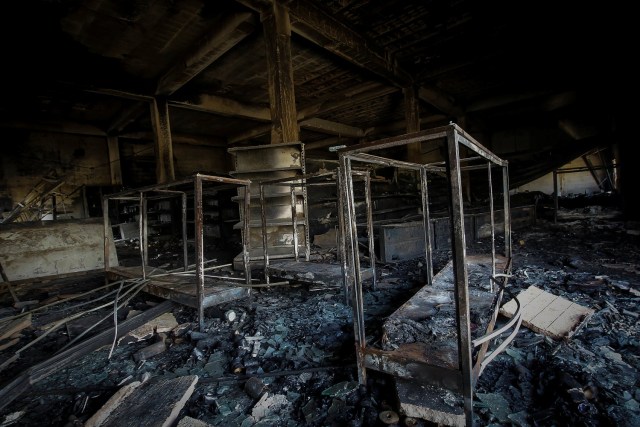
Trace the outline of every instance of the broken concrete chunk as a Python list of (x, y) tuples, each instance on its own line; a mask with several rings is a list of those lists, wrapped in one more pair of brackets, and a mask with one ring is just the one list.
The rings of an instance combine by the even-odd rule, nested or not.
[(265, 385), (261, 379), (254, 377), (250, 377), (245, 383), (244, 389), (247, 394), (253, 399), (259, 398), (265, 389)]
[(499, 422), (504, 423), (509, 423), (509, 415), (511, 412), (508, 401), (501, 395), (496, 393), (476, 393), (476, 397), (485, 405), (496, 418)]
[(160, 333), (165, 332), (169, 332), (178, 325), (174, 315), (171, 313), (165, 313), (161, 315), (130, 332), (118, 341), (120, 342), (128, 342), (128, 343), (141, 341), (149, 338), (153, 336), (154, 332)]
[(164, 340), (162, 340), (144, 348), (134, 353), (133, 357), (136, 362), (140, 362), (142, 360), (147, 360), (152, 357), (165, 351), (166, 347)]
[(328, 250), (337, 247), (337, 234), (336, 229), (330, 229), (329, 231), (323, 234), (315, 235), (313, 239), (313, 244), (319, 248)]
[(265, 393), (255, 405), (252, 410), (251, 415), (255, 420), (256, 422), (262, 419), (280, 411), (291, 405), (285, 395), (277, 394), (272, 396), (267, 393)]
[(189, 417), (190, 416), (185, 416), (178, 422), (177, 427), (213, 427), (212, 425), (197, 419)]

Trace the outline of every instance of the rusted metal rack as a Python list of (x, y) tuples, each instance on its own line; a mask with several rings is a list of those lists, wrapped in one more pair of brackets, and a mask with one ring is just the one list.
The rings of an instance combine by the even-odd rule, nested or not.
[[(344, 237), (346, 257), (345, 280), (353, 288), (352, 301), (359, 381), (362, 385), (366, 385), (367, 369), (372, 369), (393, 375), (397, 378), (440, 387), (457, 393), (462, 396), (460, 400), (461, 412), (456, 425), (473, 425), (473, 387), (482, 370), (515, 336), (521, 323), (519, 310), (505, 326), (493, 331), (510, 269), (512, 252), (511, 241), (508, 164), (488, 150), (455, 124), (354, 146), (339, 151), (341, 176), (340, 199), (344, 203), (345, 231)], [(353, 162), (406, 169), (419, 172), (422, 201), (422, 213), (424, 228), (424, 245), (427, 273), (425, 291), (430, 292), (434, 285), (428, 191), (428, 173), (445, 174), (447, 178), (450, 207), (452, 263), (451, 285), (455, 308), (457, 347), (453, 353), (451, 368), (432, 362), (438, 349), (422, 346), (418, 352), (414, 345), (411, 351), (386, 351), (368, 346), (365, 331), (362, 276), (359, 257), (358, 238), (355, 214), (352, 166)], [(468, 267), (473, 262), (467, 257), (466, 250), (461, 171), (486, 170), (489, 184), (492, 246), (490, 281), (499, 285), (497, 292), (491, 287), (490, 297), (493, 302), (485, 335), (472, 340), (470, 328), (470, 305)], [(442, 144), (446, 147), (446, 160), (440, 163), (420, 164), (390, 159), (370, 154), (375, 151), (417, 143)], [(496, 254), (492, 175), (492, 168), (501, 168), (504, 208), (504, 257), (498, 260)], [(489, 342), (513, 328), (513, 332), (487, 356)], [(460, 146), (466, 147), (465, 151), (472, 152), (474, 157), (461, 158)], [(502, 261), (503, 271), (498, 273), (495, 266)], [(478, 346), (474, 363), (472, 352)]]
[[(251, 181), (208, 175), (196, 174), (191, 177), (166, 183), (138, 188), (104, 196), (103, 201), (104, 223), (104, 259), (109, 261), (113, 238), (109, 215), (110, 201), (126, 201), (138, 204), (139, 247), (141, 264), (139, 267), (124, 267), (111, 264), (105, 260), (105, 273), (110, 277), (141, 278), (148, 281), (145, 291), (198, 309), (200, 330), (204, 327), (204, 308), (248, 295), (251, 284), (248, 232), (250, 218), (248, 207), (249, 206)], [(243, 204), (246, 212), (242, 221), (243, 226), (242, 241), (243, 277), (233, 278), (204, 274), (230, 265), (211, 265), (215, 260), (205, 261), (203, 233), (204, 222), (203, 205), (204, 198), (218, 191), (233, 188), (243, 188)], [(147, 217), (149, 200), (179, 198), (181, 204), (182, 268), (168, 271), (149, 265), (149, 230)], [(194, 213), (193, 226), (195, 253), (192, 258), (196, 264), (189, 265), (188, 230), (187, 210), (189, 200), (192, 200)], [(240, 288), (238, 280), (246, 284)]]

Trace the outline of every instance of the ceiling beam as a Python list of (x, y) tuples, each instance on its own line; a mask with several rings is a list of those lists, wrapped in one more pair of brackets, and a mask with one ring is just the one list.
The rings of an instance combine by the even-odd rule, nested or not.
[(0, 123), (0, 128), (15, 129), (39, 132), (43, 132), (69, 134), (87, 136), (106, 137), (107, 133), (98, 127), (82, 123), (67, 121), (41, 121), (19, 120), (2, 120)]
[(228, 98), (204, 94), (199, 96), (196, 101), (179, 101), (173, 100), (168, 102), (171, 107), (193, 110), (220, 115), (228, 117), (232, 117), (248, 119), (267, 122), (271, 120), (270, 108), (254, 104), (247, 104)]
[(337, 94), (332, 94), (330, 98), (309, 104), (298, 109), (298, 120), (302, 120), (325, 114), (357, 104), (362, 103), (394, 93), (398, 92), (399, 88), (380, 85), (372, 88), (365, 83), (367, 90), (355, 93), (353, 89)]
[[(390, 81), (400, 87), (410, 84), (412, 80), (411, 75), (402, 68), (388, 51), (379, 47), (376, 43), (352, 29), (347, 25), (329, 14), (310, 1), (299, 0), (281, 2), (289, 9), (292, 31), (315, 44), (344, 59), (348, 62), (370, 71)], [(272, 3), (278, 0), (236, 0), (236, 1), (257, 12), (261, 13), (270, 8)]]
[(511, 93), (504, 93), (496, 96), (492, 96), (484, 99), (473, 102), (466, 106), (465, 111), (468, 112), (476, 112), (506, 106), (510, 104), (531, 100), (540, 97), (546, 97), (554, 94), (552, 90), (544, 89), (540, 90), (519, 91)]
[(345, 145), (346, 140), (344, 138), (336, 137), (331, 137), (325, 139), (308, 143), (305, 143), (304, 148), (305, 146), (305, 152), (322, 148), (339, 145)]
[(307, 130), (341, 137), (360, 138), (365, 136), (365, 132), (363, 129), (345, 124), (317, 118), (312, 118), (300, 122), (299, 126)]
[(271, 132), (271, 123), (266, 125), (261, 125), (242, 132), (238, 133), (227, 138), (228, 143), (231, 145), (251, 139), (266, 135)]
[(158, 80), (156, 94), (167, 96), (173, 94), (215, 61), (243, 40), (255, 30), (255, 16), (249, 12), (231, 14), (220, 22), (220, 26), (200, 40), (194, 50), (184, 58), (175, 64)]
[(418, 97), (423, 101), (431, 105), (442, 112), (453, 117), (460, 117), (464, 115), (464, 110), (456, 102), (454, 98), (445, 92), (433, 86), (428, 87), (426, 86), (421, 86), (418, 91)]
[(412, 79), (409, 73), (402, 68), (390, 53), (337, 19), (324, 11), (313, 2), (301, 0), (294, 0), (286, 4), (290, 11), (292, 22), (292, 31), (353, 64), (371, 71), (400, 86), (404, 86), (411, 83)]
[[(172, 133), (172, 142), (175, 144), (180, 144), (202, 146), (223, 148), (227, 148), (227, 141), (224, 139), (216, 137), (199, 135), (190, 134)], [(151, 144), (155, 138), (153, 132), (143, 131), (141, 132), (131, 132), (122, 134), (118, 137), (122, 139), (143, 140), (148, 140)]]
[[(394, 93), (398, 92), (399, 88), (386, 86), (377, 83), (373, 85), (369, 82), (339, 93), (334, 94), (329, 98), (309, 104), (298, 109), (297, 118), (299, 122), (306, 120), (341, 109), (365, 102)], [(230, 144), (234, 144), (254, 138), (262, 136), (270, 132), (270, 128), (263, 125), (254, 128), (240, 132), (228, 138)]]

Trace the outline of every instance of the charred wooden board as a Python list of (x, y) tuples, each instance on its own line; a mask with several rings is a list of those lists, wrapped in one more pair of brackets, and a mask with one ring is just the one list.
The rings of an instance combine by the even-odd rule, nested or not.
[(123, 387), (122, 392), (118, 392), (95, 414), (89, 419), (85, 425), (95, 427), (153, 426), (162, 427), (174, 425), (180, 412), (192, 394), (198, 379), (196, 375), (173, 378), (162, 378), (144, 383), (133, 383)]

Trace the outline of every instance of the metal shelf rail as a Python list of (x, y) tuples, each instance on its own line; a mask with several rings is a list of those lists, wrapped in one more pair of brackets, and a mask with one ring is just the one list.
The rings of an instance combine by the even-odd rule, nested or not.
[[(509, 192), (508, 163), (489, 151), (454, 123), (446, 126), (361, 144), (339, 150), (341, 177), (339, 197), (344, 206), (345, 227), (343, 240), (346, 245), (346, 262), (345, 279), (353, 288), (352, 301), (359, 383), (366, 386), (367, 368), (389, 373), (397, 377), (422, 382), (427, 381), (460, 393), (463, 399), (464, 415), (461, 422), (469, 426), (473, 425), (473, 388), (478, 377), (487, 364), (515, 337), (521, 322), (519, 309), (508, 324), (494, 331), (494, 327), (502, 297), (509, 275), (512, 255)], [(412, 352), (386, 351), (368, 347), (365, 330), (362, 280), (359, 256), (352, 173), (352, 162), (379, 165), (417, 171), (420, 175), (427, 275), (427, 288), (433, 286), (432, 248), (429, 212), (428, 187), (428, 173), (447, 174), (449, 189), (453, 285), (456, 318), (457, 354), (457, 369), (449, 372), (424, 360), (419, 360)], [(487, 169), (489, 183), (492, 251), (491, 258), (491, 283), (497, 283), (499, 288), (494, 298), (489, 322), (484, 336), (472, 340), (470, 329), (470, 305), (463, 205), (461, 171)], [(368, 154), (375, 151), (417, 143), (439, 143), (444, 140), (446, 149), (446, 161), (441, 163), (421, 164), (400, 161)], [(504, 271), (496, 273), (495, 229), (492, 181), (491, 177), (494, 166), (502, 169), (502, 178), (504, 209)], [(491, 354), (486, 354), (490, 341), (512, 328), (516, 329)], [(460, 146), (464, 146), (478, 157), (460, 158)], [(475, 367), (471, 351), (476, 347), (480, 347), (476, 354)]]
[[(249, 262), (249, 250), (248, 231), (250, 217), (248, 211), (251, 181), (208, 175), (196, 174), (191, 177), (166, 183), (133, 189), (103, 196), (105, 273), (123, 277), (140, 277), (144, 280), (149, 280), (148, 288), (153, 286), (160, 295), (195, 307), (198, 311), (200, 331), (204, 328), (204, 307), (240, 297), (248, 294), (251, 284), (251, 272)], [(245, 287), (234, 289), (228, 286), (239, 285), (227, 279), (215, 277), (222, 280), (210, 280), (210, 276), (206, 276), (205, 273), (225, 266), (211, 266), (209, 261), (205, 261), (203, 233), (204, 222), (203, 207), (203, 198), (212, 187), (217, 190), (244, 187), (243, 203), (246, 213), (243, 218), (242, 252)], [(182, 271), (166, 271), (149, 266), (149, 246), (147, 212), (148, 201), (177, 197), (181, 198), (182, 252)], [(109, 203), (116, 200), (137, 202), (139, 206), (138, 228), (141, 265), (135, 268), (114, 266), (108, 263), (112, 234), (110, 230)], [(193, 199), (194, 213), (195, 272), (193, 266), (188, 263), (189, 256), (187, 242), (187, 203), (189, 198)], [(224, 286), (209, 286), (205, 290), (205, 276), (212, 285)], [(195, 285), (191, 280), (195, 275)], [(175, 290), (181, 287), (182, 293)], [(170, 276), (173, 280), (168, 282)]]

